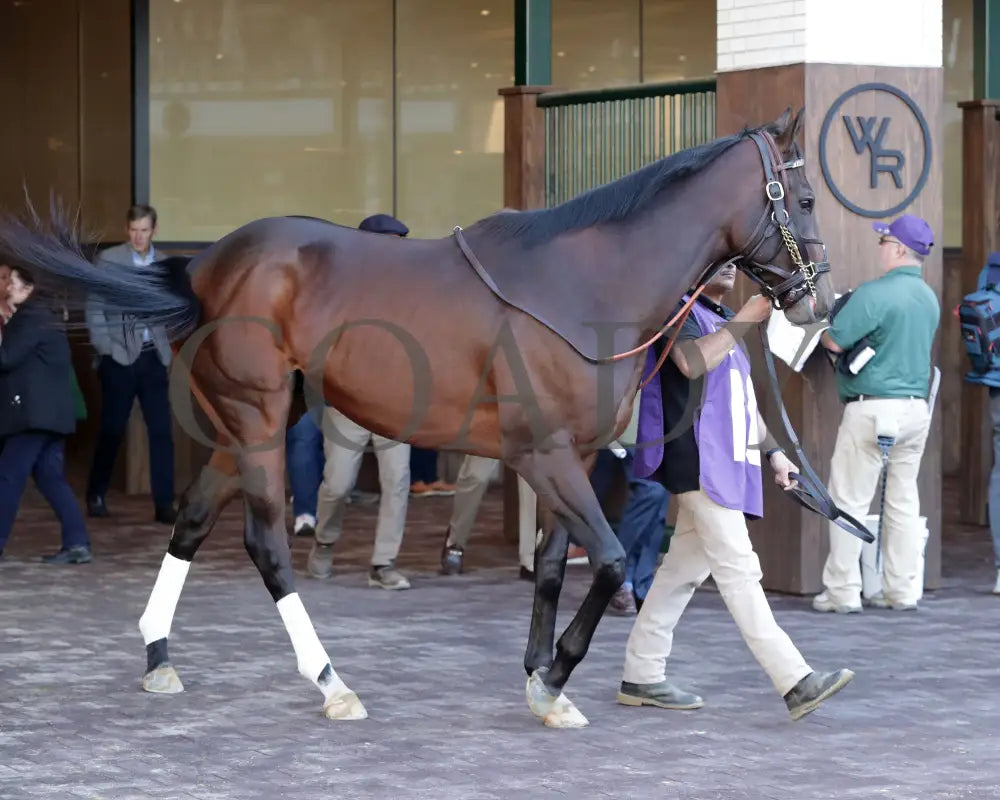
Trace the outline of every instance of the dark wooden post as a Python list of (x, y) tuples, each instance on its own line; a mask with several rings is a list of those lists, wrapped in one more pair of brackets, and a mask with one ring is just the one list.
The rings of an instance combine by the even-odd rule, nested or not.
[[(979, 99), (959, 104), (963, 111), (963, 181), (962, 288), (963, 294), (974, 290), (978, 276), (989, 253), (1000, 250), (1000, 99)], [(985, 387), (963, 381), (961, 395), (962, 458), (960, 467), (961, 481), (960, 513), (962, 522), (983, 525), (987, 524), (987, 500), (989, 475), (993, 463), (991, 425), (988, 410), (988, 391)]]
[[(504, 206), (520, 210), (545, 208), (545, 148), (546, 136), (544, 111), (536, 106), (537, 95), (553, 89), (549, 85), (551, 78), (551, 0), (515, 0), (515, 85), (498, 91), (504, 99)], [(506, 541), (517, 542), (519, 537), (518, 522), (519, 503), (516, 473), (504, 466), (503, 471), (503, 533)]]
[[(514, 86), (498, 90), (504, 99), (505, 146), (504, 159), (504, 206), (520, 210), (545, 208), (545, 145), (546, 131), (544, 110), (537, 106), (536, 97), (551, 88), (542, 86)], [(519, 538), (518, 514), (519, 508), (517, 474), (504, 465), (503, 472), (503, 533), (506, 541), (517, 542)]]

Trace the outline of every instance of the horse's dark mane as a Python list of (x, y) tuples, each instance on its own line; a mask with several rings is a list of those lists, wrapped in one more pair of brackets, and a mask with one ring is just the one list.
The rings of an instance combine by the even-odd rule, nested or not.
[(609, 222), (621, 221), (649, 208), (655, 199), (705, 168), (734, 146), (760, 129), (775, 133), (773, 123), (759, 128), (744, 128), (741, 132), (669, 155), (611, 182), (594, 188), (552, 208), (518, 212), (500, 212), (481, 220), (468, 229), (507, 240), (514, 239), (527, 246), (540, 244), (562, 233)]

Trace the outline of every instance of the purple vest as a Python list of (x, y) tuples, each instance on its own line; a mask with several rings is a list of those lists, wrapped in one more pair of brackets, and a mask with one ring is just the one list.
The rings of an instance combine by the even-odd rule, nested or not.
[[(706, 376), (702, 401), (694, 423), (694, 434), (699, 454), (700, 481), (702, 490), (719, 505), (758, 517), (763, 515), (763, 498), (761, 464), (760, 435), (757, 420), (757, 406), (750, 375), (750, 363), (742, 348), (737, 346)], [(663, 459), (663, 445), (642, 446), (643, 442), (660, 441), (664, 436), (660, 380), (650, 381), (641, 394), (634, 470), (637, 477), (646, 477), (658, 468)], [(726, 320), (696, 301), (690, 311), (704, 336), (725, 326)], [(649, 375), (655, 365), (655, 353), (649, 348), (643, 378)]]

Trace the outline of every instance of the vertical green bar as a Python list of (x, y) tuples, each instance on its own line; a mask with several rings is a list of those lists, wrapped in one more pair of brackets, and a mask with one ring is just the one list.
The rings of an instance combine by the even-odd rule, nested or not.
[(587, 176), (591, 186), (597, 186), (597, 149), (598, 145), (597, 130), (597, 106), (591, 103), (587, 107), (587, 135), (589, 138), (587, 152)]
[[(580, 140), (580, 106), (574, 104), (573, 109), (573, 144), (570, 145), (570, 151), (576, 156), (579, 145), (577, 144)], [(576, 197), (580, 192), (580, 159), (574, 156), (573, 173), (573, 193), (570, 197)]]
[(515, 28), (514, 55), (514, 72), (516, 85), (549, 85), (551, 81), (551, 0), (515, 0), (514, 18)]
[(554, 165), (553, 174), (553, 197), (552, 204), (557, 205), (561, 202), (562, 162), (561, 156), (562, 148), (562, 107), (556, 107), (552, 109), (554, 114), (552, 135), (548, 142), (548, 146), (552, 149)]
[(973, 78), (975, 99), (1000, 99), (1000, 0), (973, 0)]

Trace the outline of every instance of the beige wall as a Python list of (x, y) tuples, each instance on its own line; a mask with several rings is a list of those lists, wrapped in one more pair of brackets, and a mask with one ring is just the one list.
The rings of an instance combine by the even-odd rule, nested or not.
[(356, 225), (364, 215), (392, 208), (392, 0), (293, 0), (271, 3), (177, 3), (172, 0), (150, 0), (150, 200), (160, 213), (160, 237), (167, 240), (210, 241), (257, 217), (281, 214), (305, 214)]
[(513, 83), (514, 56), (513, 3), (490, 0), (474, 3), (451, 0), (408, 0), (397, 3), (396, 72), (397, 216), (405, 222), (416, 236), (436, 237), (448, 235), (456, 225), (467, 226), (502, 207), (503, 145), (503, 104), (496, 90)]
[[(457, 224), (467, 225), (502, 206), (503, 108), (496, 90), (513, 83), (514, 27), (512, 0), (405, 0), (276, 0), (271, 3), (150, 1), (150, 200), (160, 213), (160, 239), (178, 241), (212, 241), (254, 218), (274, 214), (307, 214), (354, 226), (371, 212), (396, 213), (417, 236), (444, 236)], [(714, 63), (715, 3), (680, 0), (553, 0), (553, 84), (565, 88), (592, 88), (712, 75)]]

